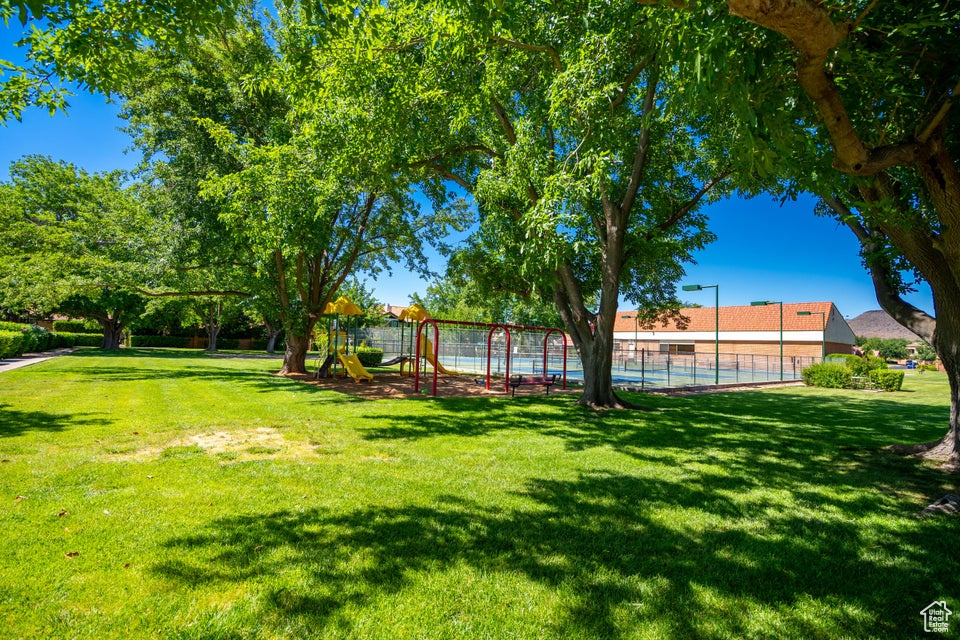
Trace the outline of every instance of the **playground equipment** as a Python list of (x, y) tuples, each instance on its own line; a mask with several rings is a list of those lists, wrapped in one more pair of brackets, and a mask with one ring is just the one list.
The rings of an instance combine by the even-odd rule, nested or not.
[[(350, 323), (350, 317), (363, 315), (363, 310), (343, 295), (335, 301), (327, 304), (322, 315), (330, 319), (327, 328), (327, 356), (323, 364), (317, 369), (316, 378), (335, 376), (336, 362), (340, 361), (346, 369), (346, 365), (341, 357), (335, 359), (334, 355), (350, 355), (350, 348), (348, 334)], [(347, 317), (347, 330), (340, 331), (340, 315)], [(364, 371), (364, 373), (372, 379), (372, 375)], [(339, 343), (342, 336), (343, 346)], [(335, 324), (338, 330), (332, 330)]]
[[(505, 392), (510, 392), (512, 349), (512, 337), (514, 332), (535, 332), (543, 334), (542, 343), (541, 377), (545, 380), (548, 378), (550, 337), (556, 335), (562, 339), (562, 388), (566, 389), (567, 377), (567, 335), (561, 330), (556, 328), (505, 324), (499, 324), (433, 319), (421, 307), (418, 319), (416, 357), (414, 367), (414, 392), (420, 392), (421, 371), (426, 371), (421, 365), (422, 360), (431, 365), (433, 369), (431, 389), (431, 395), (437, 396), (438, 374), (458, 375), (444, 368), (439, 362), (440, 348), (440, 326), (466, 327), (487, 330), (485, 388), (490, 391), (493, 371), (493, 363), (492, 356), (495, 339), (502, 337), (505, 364), (503, 388)], [(433, 341), (426, 334), (427, 327), (433, 327)]]
[(365, 369), (356, 354), (345, 354), (341, 353), (338, 357), (348, 374), (357, 382), (365, 380), (369, 382), (373, 380), (374, 376)]
[(436, 356), (434, 355), (437, 351), (434, 347), (433, 343), (427, 338), (424, 345), (423, 343), (422, 355), (426, 360), (434, 369), (436, 371), (445, 375), (455, 376), (459, 376), (460, 373), (448, 369), (438, 362)]

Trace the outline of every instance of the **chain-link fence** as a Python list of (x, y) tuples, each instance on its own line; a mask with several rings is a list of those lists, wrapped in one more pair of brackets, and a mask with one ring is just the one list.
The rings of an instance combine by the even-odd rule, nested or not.
[[(784, 355), (782, 362), (778, 355), (720, 353), (719, 361), (714, 353), (665, 353), (658, 351), (615, 351), (612, 370), (614, 384), (633, 388), (650, 389), (729, 384), (799, 380), (803, 368), (820, 361), (820, 357)], [(460, 372), (479, 375), (486, 374), (488, 329), (440, 325), (439, 362), (446, 368)], [(543, 332), (512, 331), (510, 343), (510, 370), (512, 374), (561, 374), (563, 370), (563, 340), (558, 334), (550, 337), (547, 352), (547, 371), (543, 372)], [(384, 350), (384, 360), (413, 352), (416, 335), (407, 329), (401, 339), (401, 328), (367, 328), (358, 330), (357, 340)], [(491, 372), (495, 375), (503, 375), (506, 364), (506, 334), (498, 330), (493, 337), (490, 356)], [(570, 381), (583, 380), (582, 366), (575, 348), (567, 345), (567, 376)], [(429, 329), (425, 334), (432, 342), (434, 333)]]

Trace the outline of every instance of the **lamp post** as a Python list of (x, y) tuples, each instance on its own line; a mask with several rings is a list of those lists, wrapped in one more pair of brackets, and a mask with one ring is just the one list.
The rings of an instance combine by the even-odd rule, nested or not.
[(715, 288), (715, 384), (719, 385), (719, 287), (717, 283), (714, 285), (685, 285), (681, 288), (685, 291), (698, 291), (711, 288)]
[(783, 301), (756, 301), (751, 302), (751, 306), (764, 306), (776, 304), (779, 305), (779, 347), (780, 369), (780, 379), (782, 382), (784, 378), (783, 363)]
[(797, 312), (798, 317), (799, 316), (821, 315), (821, 361), (825, 361), (825, 329), (826, 313), (822, 311), (812, 311), (802, 310)]

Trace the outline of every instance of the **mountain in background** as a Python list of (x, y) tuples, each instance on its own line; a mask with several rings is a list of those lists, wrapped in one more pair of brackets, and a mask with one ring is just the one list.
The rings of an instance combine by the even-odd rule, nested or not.
[(848, 325), (855, 335), (859, 337), (884, 339), (903, 338), (912, 342), (920, 340), (918, 336), (898, 323), (888, 314), (882, 310), (871, 310), (863, 313), (848, 321)]

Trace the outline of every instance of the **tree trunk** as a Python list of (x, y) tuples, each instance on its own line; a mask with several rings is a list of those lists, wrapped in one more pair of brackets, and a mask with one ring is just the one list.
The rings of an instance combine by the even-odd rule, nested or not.
[(275, 348), (276, 340), (280, 332), (280, 328), (275, 328), (268, 323), (266, 323), (266, 327), (268, 338), (266, 349), (267, 353), (271, 354), (275, 353)]
[(123, 335), (122, 324), (116, 319), (109, 318), (98, 320), (103, 330), (103, 336), (101, 344), (101, 348), (105, 350), (119, 350)]
[[(613, 343), (612, 334), (613, 322), (602, 321), (599, 315), (597, 321), (597, 327), (591, 339), (582, 343), (578, 351), (583, 365), (584, 383), (584, 391), (578, 401), (579, 404), (593, 408), (626, 408), (630, 406), (617, 396), (612, 385), (612, 363)], [(600, 326), (604, 324), (609, 325), (609, 329)]]
[(279, 373), (282, 375), (289, 375), (306, 374), (306, 358), (310, 343), (309, 333), (306, 337), (299, 335), (289, 330), (288, 328), (286, 334), (286, 349), (285, 349), (283, 366)]
[[(950, 387), (950, 407), (949, 426), (945, 435), (938, 441), (917, 445), (897, 446), (892, 449), (902, 452), (918, 454), (926, 458), (946, 462), (954, 466), (960, 465), (960, 321), (960, 310), (956, 309), (956, 301), (951, 300), (947, 305), (939, 304), (935, 293), (935, 304), (937, 308), (937, 320), (934, 338), (932, 345), (938, 355), (947, 375)], [(949, 311), (942, 306), (950, 307)]]
[(208, 345), (206, 349), (209, 352), (217, 352), (217, 339), (221, 328), (219, 322), (222, 310), (222, 302), (218, 301), (217, 303), (212, 305), (208, 308), (207, 319), (205, 326), (205, 330), (208, 336)]
[(217, 339), (221, 328), (218, 326), (214, 326), (208, 325), (206, 328), (206, 332), (208, 336), (208, 345), (205, 351), (212, 352), (217, 352)]

